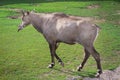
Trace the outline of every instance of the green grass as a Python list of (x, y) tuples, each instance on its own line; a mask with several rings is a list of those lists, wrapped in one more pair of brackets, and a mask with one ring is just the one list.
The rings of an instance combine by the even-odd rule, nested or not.
[[(99, 36), (95, 43), (96, 50), (97, 49), (100, 53), (102, 62), (102, 66), (104, 70), (109, 69), (114, 69), (119, 66), (120, 66), (120, 17), (120, 6), (118, 6), (120, 2), (116, 1), (80, 1), (76, 0), (64, 1), (65, 0), (57, 1), (44, 1), (40, 0), (34, 1), (23, 0), (25, 1), (15, 0), (11, 1), (7, 0), (2, 0), (0, 4), (0, 57), (0, 80), (65, 80), (70, 76), (80, 76), (84, 77), (86, 76), (93, 77), (96, 72), (96, 63), (92, 57), (90, 57), (83, 70), (80, 72), (75, 71), (77, 66), (82, 62), (84, 54), (83, 47), (79, 45), (78, 44), (74, 45), (61, 44), (57, 51), (57, 53), (62, 59), (65, 65), (65, 67), (61, 67), (56, 60), (56, 66), (52, 69), (48, 69), (47, 67), (50, 62), (50, 57), (49, 48), (47, 43), (43, 36), (34, 29), (33, 27), (29, 26), (25, 28), (25, 29), (18, 33), (17, 30), (17, 26), (22, 22), (18, 19), (10, 19), (6, 17), (11, 16), (18, 15), (13, 9), (35, 10), (37, 12), (63, 12), (68, 14), (80, 16), (95, 17), (98, 19), (103, 19), (106, 21), (104, 22), (96, 23), (102, 28), (100, 32)], [(88, 6), (93, 4), (97, 4), (101, 7), (91, 9), (87, 9), (87, 5)]]

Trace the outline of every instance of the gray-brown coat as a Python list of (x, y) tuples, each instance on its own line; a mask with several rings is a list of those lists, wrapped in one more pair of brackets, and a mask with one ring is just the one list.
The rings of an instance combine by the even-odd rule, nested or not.
[(18, 30), (19, 31), (23, 29), (26, 26), (30, 24), (32, 24), (37, 31), (43, 34), (43, 35), (47, 41), (48, 42), (51, 54), (51, 61), (52, 63), (47, 67), (52, 68), (55, 64), (54, 57), (56, 57), (56, 58), (61, 65), (64, 66), (64, 65), (61, 59), (57, 56), (56, 52), (57, 46), (58, 48), (58, 43), (62, 42), (65, 43), (69, 44), (73, 44), (77, 43), (80, 44), (84, 47), (85, 55), (84, 59), (80, 66), (78, 67), (78, 71), (80, 71), (83, 67), (90, 55), (91, 54), (95, 59), (97, 64), (98, 72), (96, 76), (98, 76), (102, 73), (102, 69), (101, 66), (99, 53), (96, 51), (93, 45), (94, 42), (97, 36), (100, 29), (98, 26), (92, 23), (85, 18), (73, 16), (67, 15), (63, 13), (47, 13), (49, 14), (42, 13), (24, 12), (23, 13), (22, 22), (19, 27)]

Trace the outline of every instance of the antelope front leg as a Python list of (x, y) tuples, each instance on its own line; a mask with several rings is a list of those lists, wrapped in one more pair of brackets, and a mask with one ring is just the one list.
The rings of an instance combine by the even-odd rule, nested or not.
[(49, 68), (53, 68), (53, 67), (55, 64), (54, 58), (55, 54), (55, 45), (53, 44), (49, 44), (50, 51), (51, 55), (51, 64), (47, 67)]
[(64, 63), (62, 61), (55, 52), (55, 56), (61, 66), (64, 67)]

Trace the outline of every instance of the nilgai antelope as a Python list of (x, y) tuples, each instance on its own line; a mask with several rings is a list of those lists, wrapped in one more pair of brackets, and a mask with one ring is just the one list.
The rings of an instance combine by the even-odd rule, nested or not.
[(55, 66), (54, 56), (63, 67), (64, 65), (64, 64), (60, 58), (56, 53), (56, 49), (58, 48), (58, 44), (61, 42), (69, 44), (73, 44), (77, 43), (82, 45), (84, 48), (85, 54), (83, 62), (81, 63), (77, 69), (79, 71), (81, 70), (89, 57), (91, 55), (93, 56), (97, 64), (97, 67), (98, 71), (96, 75), (96, 77), (100, 77), (99, 76), (102, 72), (101, 64), (100, 60), (100, 56), (98, 52), (95, 49), (93, 44), (97, 36), (100, 29), (100, 27), (95, 24), (92, 23), (88, 21), (83, 18), (80, 17), (67, 15), (63, 13), (41, 13), (27, 12), (23, 12), (22, 10), (22, 23), (19, 25), (18, 32), (28, 25), (31, 24), (32, 24), (35, 29), (39, 32), (43, 34), (43, 35), (47, 41), (49, 45), (51, 56), (51, 64), (47, 67), (52, 68)]

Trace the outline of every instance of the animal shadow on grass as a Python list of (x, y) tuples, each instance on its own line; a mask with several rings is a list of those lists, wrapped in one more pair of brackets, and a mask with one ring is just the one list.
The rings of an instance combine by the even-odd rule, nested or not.
[(65, 69), (61, 68), (63, 69), (55, 68), (53, 68), (53, 70), (55, 70), (61, 73), (73, 76), (77, 76), (86, 77), (94, 78), (96, 73), (92, 72), (84, 71), (79, 71), (75, 70), (77, 71)]

